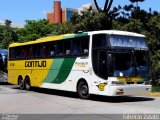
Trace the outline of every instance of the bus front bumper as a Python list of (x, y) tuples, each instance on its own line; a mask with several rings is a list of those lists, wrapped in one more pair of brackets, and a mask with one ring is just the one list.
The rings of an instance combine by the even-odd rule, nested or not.
[(110, 86), (110, 92), (107, 94), (110, 96), (125, 96), (136, 95), (134, 96), (138, 95), (142, 95), (142, 96), (150, 93), (151, 91), (152, 86), (150, 85), (146, 85), (140, 84), (142, 85), (136, 84), (132, 84), (134, 85), (129, 85), (115, 86)]

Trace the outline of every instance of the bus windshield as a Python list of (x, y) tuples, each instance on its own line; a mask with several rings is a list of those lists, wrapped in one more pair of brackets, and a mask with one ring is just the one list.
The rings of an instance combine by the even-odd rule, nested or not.
[(121, 77), (138, 76), (143, 76), (141, 77), (148, 75), (149, 73), (149, 62), (147, 52), (141, 51), (136, 51), (132, 52), (117, 52), (113, 53), (113, 59), (114, 63), (112, 64), (114, 64), (113, 75), (115, 77)]
[(148, 74), (149, 72), (149, 60), (147, 52), (141, 51), (135, 51), (135, 60), (136, 72), (138, 73), (135, 73), (139, 76), (143, 76)]
[(134, 69), (133, 62), (131, 54), (127, 53), (114, 53), (114, 76), (119, 77), (128, 76), (132, 76), (134, 73)]

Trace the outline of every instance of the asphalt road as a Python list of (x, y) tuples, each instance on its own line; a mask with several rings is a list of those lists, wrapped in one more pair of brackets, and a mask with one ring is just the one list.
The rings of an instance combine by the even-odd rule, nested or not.
[[(20, 90), (17, 86), (13, 85), (4, 84), (0, 84), (0, 114), (7, 114), (5, 113), (14, 114), (63, 114), (63, 115), (55, 117), (56, 118), (66, 119), (67, 118), (71, 120), (72, 116), (75, 119), (73, 116), (77, 114), (84, 114), (86, 115), (75, 116), (82, 120), (82, 116), (84, 119), (91, 120), (93, 116), (97, 119), (97, 117), (100, 117), (106, 120), (106, 115), (109, 114), (124, 114), (122, 115), (131, 114), (160, 114), (160, 97), (111, 97), (92, 95), (90, 99), (88, 100), (83, 100), (78, 97), (76, 93), (53, 90), (36, 88), (35, 88), (30, 91)], [(113, 115), (109, 115), (110, 119), (116, 120)], [(43, 118), (43, 116), (42, 116), (38, 118)], [(94, 116), (94, 115), (98, 115), (99, 116)]]

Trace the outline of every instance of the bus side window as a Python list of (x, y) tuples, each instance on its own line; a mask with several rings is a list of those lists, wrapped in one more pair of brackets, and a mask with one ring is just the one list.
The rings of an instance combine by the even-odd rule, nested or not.
[(50, 56), (55, 56), (55, 51), (50, 51)]
[(33, 45), (32, 48), (33, 52), (32, 57), (35, 58), (36, 57), (37, 49), (37, 45)]
[(49, 52), (48, 54), (50, 54), (48, 55), (52, 57), (56, 55), (55, 50), (56, 52), (56, 42), (51, 42), (53, 43), (49, 43), (49, 47), (50, 45), (49, 49), (48, 53)]
[(28, 57), (31, 58), (33, 54), (32, 47), (33, 46), (29, 46), (28, 51)]
[(10, 48), (9, 52), (10, 50), (9, 55), (9, 59), (15, 59), (15, 48)]
[(105, 47), (107, 44), (107, 39), (108, 39), (106, 34), (96, 34), (98, 35), (93, 35), (93, 43), (92, 47), (94, 48), (98, 48)]
[(22, 53), (22, 58), (27, 58), (27, 46), (23, 46), (25, 47), (22, 47), (22, 52), (21, 55)]
[(80, 55), (80, 40), (76, 39), (73, 39), (72, 42), (72, 53), (70, 54), (75, 55)]
[(58, 41), (57, 44), (56, 49), (56, 53), (58, 56), (62, 56), (64, 53), (64, 46), (63, 48), (64, 42), (62, 41)]
[(84, 49), (84, 54), (88, 54), (88, 49)]
[(46, 57), (50, 56), (49, 45), (48, 43), (47, 43), (43, 45), (43, 56)]
[(89, 50), (89, 37), (85, 37), (81, 39), (81, 54), (88, 54)]
[(21, 47), (17, 47), (15, 52), (16, 56), (15, 54), (16, 58), (17, 59), (21, 58)]
[(66, 55), (70, 55), (70, 50), (66, 50)]
[(41, 44), (36, 44), (38, 45), (33, 45), (33, 57), (42, 57), (41, 54), (42, 56), (41, 51), (42, 47)]
[(71, 51), (70, 53), (71, 49), (71, 40), (69, 39), (70, 40), (65, 40), (64, 43), (64, 49), (65, 55), (70, 55)]
[(43, 48), (42, 44), (38, 44), (37, 47), (37, 57), (43, 57), (44, 48)]

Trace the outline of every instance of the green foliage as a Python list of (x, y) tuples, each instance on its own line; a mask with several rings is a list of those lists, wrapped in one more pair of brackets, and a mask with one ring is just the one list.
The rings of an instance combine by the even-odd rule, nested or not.
[(152, 88), (152, 92), (160, 92), (160, 86), (153, 86)]
[(2, 26), (0, 26), (0, 42), (1, 44), (4, 36), (3, 35), (3, 33), (4, 27)]
[(7, 49), (10, 43), (17, 42), (26, 42), (38, 39), (39, 38), (49, 36), (68, 33), (74, 32), (74, 27), (71, 22), (67, 22), (62, 24), (56, 24), (52, 25), (48, 24), (48, 21), (44, 19), (41, 20), (37, 20), (39, 21), (33, 20), (26, 20), (26, 24), (24, 28), (19, 29), (11, 28), (11, 23), (13, 23), (9, 20), (6, 20), (5, 22), (5, 26), (0, 26), (0, 48), (5, 49)]
[(25, 42), (38, 39), (39, 38), (43, 37), (56, 35), (69, 33), (74, 31), (74, 29), (73, 25), (69, 22), (64, 23), (60, 24), (56, 24), (52, 25), (48, 24), (48, 21), (44, 19), (42, 20), (37, 20), (39, 21), (31, 20), (26, 20), (26, 23), (25, 28), (21, 29), (20, 28), (17, 32), (20, 36), (20, 41), (18, 42)]
[(17, 31), (20, 36), (20, 42), (25, 42), (38, 39), (39, 38), (46, 36), (46, 35), (51, 33), (52, 30), (50, 25), (49, 25), (47, 20), (43, 19), (44, 20), (37, 20), (39, 21), (31, 20), (26, 20), (26, 23), (25, 28), (21, 29), (20, 29)]
[(91, 31), (100, 30), (107, 29), (111, 29), (112, 24), (111, 23), (109, 16), (108, 18), (107, 15), (105, 13), (101, 12), (93, 11), (91, 7), (90, 9), (87, 10), (82, 12), (81, 14), (74, 14), (71, 19), (71, 21), (75, 28), (75, 32), (80, 31)]
[(54, 25), (55, 27), (56, 25), (55, 32), (56, 34), (60, 35), (61, 34), (74, 33), (75, 29), (74, 31), (74, 27), (72, 23), (70, 22), (65, 22), (65, 23)]
[(9, 20), (5, 20), (5, 26), (0, 26), (0, 48), (3, 49), (7, 49), (10, 43), (18, 41), (18, 33), (17, 35), (16, 30), (11, 28), (11, 23), (13, 23)]

